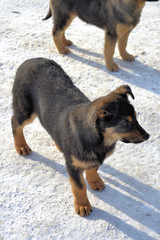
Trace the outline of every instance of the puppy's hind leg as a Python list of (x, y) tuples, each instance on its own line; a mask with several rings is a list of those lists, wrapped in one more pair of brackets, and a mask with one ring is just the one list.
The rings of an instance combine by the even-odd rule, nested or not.
[(27, 144), (25, 139), (24, 137), (23, 130), (24, 126), (30, 123), (35, 119), (36, 115), (36, 113), (34, 113), (32, 100), (27, 88), (26, 89), (24, 85), (22, 88), (18, 82), (17, 84), (15, 79), (15, 83), (13, 87), (13, 108), (14, 114), (12, 117), (11, 121), (13, 136), (14, 138), (15, 148), (18, 154), (24, 156), (30, 154), (31, 150)]
[(27, 143), (26, 142), (25, 137), (24, 139), (23, 129), (25, 125), (31, 123), (34, 119), (36, 116), (36, 114), (32, 114), (31, 117), (26, 120), (21, 123), (23, 124), (19, 124), (18, 120), (14, 117), (16, 116), (12, 116), (11, 121), (13, 135), (14, 139), (15, 147), (16, 150), (19, 155), (24, 155), (22, 156), (29, 155), (31, 151), (31, 150)]
[(73, 20), (76, 16), (75, 14), (70, 14), (72, 15), (67, 16), (69, 15), (62, 16), (64, 17), (62, 19), (57, 16), (55, 18), (54, 26), (52, 32), (53, 39), (58, 50), (60, 54), (67, 54), (71, 51), (65, 46), (69, 46), (73, 44), (72, 43), (71, 41), (66, 39), (65, 35), (65, 31), (69, 26)]

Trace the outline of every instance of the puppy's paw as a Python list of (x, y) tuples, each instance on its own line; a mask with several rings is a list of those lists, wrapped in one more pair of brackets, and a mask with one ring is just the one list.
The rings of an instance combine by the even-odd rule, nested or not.
[(89, 183), (89, 184), (92, 190), (96, 190), (100, 191), (104, 189), (105, 187), (105, 185), (102, 179), (99, 177), (99, 179), (95, 180), (91, 181), (93, 180), (87, 182)]
[(84, 205), (75, 202), (75, 205), (74, 203), (76, 213), (81, 216), (88, 216), (92, 211), (92, 207), (88, 201), (86, 204), (82, 204)]
[(31, 150), (29, 146), (28, 145), (22, 146), (18, 146), (16, 145), (15, 147), (18, 154), (24, 156), (29, 155), (31, 152)]
[(93, 168), (86, 170), (86, 177), (87, 181), (90, 186), (92, 190), (98, 190), (100, 191), (104, 189), (105, 187), (105, 185), (103, 181), (100, 177), (98, 173), (97, 172), (97, 168)]
[(115, 62), (110, 62), (112, 63), (107, 63), (107, 69), (110, 71), (115, 72), (119, 71), (119, 67), (118, 66)]

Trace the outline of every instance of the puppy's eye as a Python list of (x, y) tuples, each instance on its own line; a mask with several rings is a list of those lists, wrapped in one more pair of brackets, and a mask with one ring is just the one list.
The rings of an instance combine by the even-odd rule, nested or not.
[(122, 123), (123, 127), (130, 127), (131, 126), (131, 122), (127, 120), (124, 120)]

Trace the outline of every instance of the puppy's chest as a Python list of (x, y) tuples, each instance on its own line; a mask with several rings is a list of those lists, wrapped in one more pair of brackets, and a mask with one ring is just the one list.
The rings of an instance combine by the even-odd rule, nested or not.
[(98, 167), (102, 164), (103, 164), (104, 159), (112, 154), (114, 150), (115, 146), (114, 143), (112, 146), (103, 148), (96, 148), (92, 151), (83, 152), (85, 153), (84, 154), (80, 156), (76, 156), (72, 155), (71, 157), (72, 161), (72, 164), (75, 168), (86, 169), (97, 167)]
[(110, 156), (114, 151), (115, 147), (115, 144), (112, 144), (112, 145), (101, 148), (94, 149), (96, 150), (94, 151), (97, 157), (97, 160), (102, 164), (105, 158)]

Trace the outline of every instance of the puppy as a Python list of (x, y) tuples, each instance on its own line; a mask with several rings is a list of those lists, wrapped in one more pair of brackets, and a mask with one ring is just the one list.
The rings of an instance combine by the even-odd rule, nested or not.
[(51, 136), (60, 150), (63, 152), (65, 158), (74, 197), (75, 212), (81, 216), (89, 215), (92, 210), (91, 205), (87, 197), (85, 181), (83, 175), (85, 170), (87, 180), (92, 190), (102, 190), (105, 186), (97, 171), (99, 167), (103, 162), (105, 158), (112, 154), (115, 149), (117, 140), (128, 143), (140, 143), (148, 139), (149, 135), (139, 124), (137, 120), (134, 108), (129, 102), (128, 95), (135, 98), (129, 86), (125, 85), (119, 87), (108, 95), (99, 98), (91, 102), (73, 83), (71, 79), (66, 74), (58, 64), (50, 60), (42, 58), (36, 58), (25, 61), (17, 71), (13, 87), (13, 105), (12, 128), (16, 151), (23, 156), (30, 154), (31, 150), (26, 141), (23, 134), (23, 129), (25, 125), (33, 121), (37, 115), (42, 125)]
[[(65, 31), (69, 26), (75, 17), (78, 16), (79, 18), (87, 23), (97, 26), (105, 31), (105, 35), (104, 54), (106, 66), (110, 71), (118, 71), (119, 68), (117, 64), (113, 61), (113, 57), (117, 40), (120, 54), (123, 60), (128, 61), (133, 61), (135, 57), (128, 53), (126, 49), (128, 38), (131, 31), (139, 22), (142, 9), (145, 3), (145, 0), (68, 0), (50, 0), (50, 6), (49, 11), (47, 15), (43, 20), (45, 20), (52, 16), (54, 20), (54, 25), (52, 33), (53, 39), (58, 50), (62, 54), (66, 54), (70, 52), (67, 46), (69, 46), (73, 43), (65, 38)], [(157, 0), (146, 0), (147, 1), (159, 1)]]

